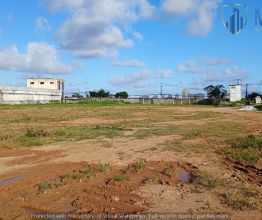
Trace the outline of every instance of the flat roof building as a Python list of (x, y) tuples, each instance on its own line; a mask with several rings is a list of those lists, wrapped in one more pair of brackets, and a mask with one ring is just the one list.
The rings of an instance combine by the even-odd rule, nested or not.
[(42, 78), (31, 78), (27, 80), (27, 87), (29, 88), (33, 88), (46, 89), (57, 90), (62, 91), (62, 98), (64, 98), (65, 81), (62, 79), (43, 78)]

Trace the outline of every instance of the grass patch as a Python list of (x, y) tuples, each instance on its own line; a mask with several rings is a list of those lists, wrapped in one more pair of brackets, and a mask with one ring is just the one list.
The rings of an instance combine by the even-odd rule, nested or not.
[(143, 168), (145, 168), (147, 164), (146, 160), (144, 159), (140, 159), (139, 161), (131, 165), (132, 168), (134, 172), (137, 172)]
[(111, 169), (110, 165), (109, 164), (105, 164), (105, 165), (100, 164), (97, 169), (98, 172), (101, 173), (105, 174), (109, 172)]
[(178, 140), (168, 141), (162, 144), (160, 144), (161, 150), (162, 151), (167, 151), (179, 153), (202, 153), (207, 149), (209, 145), (205, 145), (196, 143), (190, 143), (184, 142), (187, 140), (181, 139)]
[(257, 208), (257, 204), (249, 199), (248, 197), (244, 198), (238, 195), (239, 194), (225, 193), (221, 193), (220, 196), (223, 202), (226, 204), (230, 207), (236, 210), (243, 210), (247, 209), (250, 210), (255, 209)]
[(168, 167), (164, 170), (164, 174), (168, 176), (169, 177), (171, 177), (172, 176), (175, 169), (173, 165), (168, 165)]
[(120, 175), (113, 177), (113, 180), (117, 182), (122, 182), (128, 180), (128, 177), (123, 175)]
[(105, 126), (97, 126), (93, 127), (83, 126), (78, 126), (68, 127), (56, 128), (52, 134), (53, 138), (57, 138), (59, 140), (63, 140), (72, 138), (76, 140), (91, 139), (95, 139), (95, 138), (103, 136), (108, 138), (112, 138), (118, 136), (122, 133), (124, 129), (120, 127), (113, 125), (108, 125), (110, 126), (103, 125)]
[(33, 137), (37, 137), (36, 133), (32, 130), (28, 129), (25, 134), (24, 136), (29, 138)]
[(249, 164), (253, 165), (257, 163), (262, 157), (262, 137), (256, 137), (252, 135), (250, 135), (245, 137), (234, 139), (236, 140), (231, 141), (231, 146), (224, 149), (224, 152), (227, 157), (231, 159), (245, 164)]
[(216, 185), (216, 181), (213, 177), (206, 173), (200, 173), (195, 176), (194, 183), (198, 185), (202, 186), (208, 189), (211, 189), (215, 187)]
[(53, 188), (53, 185), (52, 184), (48, 182), (45, 182), (38, 185), (38, 187), (39, 192), (41, 192), (42, 193), (47, 191), (48, 190)]
[(99, 165), (94, 167), (88, 166), (79, 171), (72, 173), (69, 172), (64, 175), (60, 176), (61, 180), (66, 179), (81, 180), (89, 180), (92, 176), (93, 178), (96, 174), (100, 173), (104, 174), (108, 173), (111, 169), (110, 165), (108, 164), (102, 165), (104, 164), (99, 164)]
[(91, 168), (88, 167), (80, 171), (81, 175), (82, 178), (85, 179), (89, 179), (93, 176), (95, 175), (95, 171)]

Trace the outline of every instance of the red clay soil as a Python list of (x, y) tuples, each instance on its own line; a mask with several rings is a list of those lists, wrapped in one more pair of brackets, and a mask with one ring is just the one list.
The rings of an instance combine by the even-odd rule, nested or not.
[[(237, 176), (241, 176), (241, 179), (245, 178), (244, 179), (249, 182), (254, 183), (261, 187), (262, 185), (262, 169), (257, 168), (256, 166), (250, 165), (245, 165), (237, 161), (231, 159), (227, 157), (224, 157), (224, 161), (226, 165), (232, 168)], [(238, 173), (241, 173), (241, 175), (238, 175)]]
[(198, 172), (197, 168), (189, 164), (181, 162), (148, 162), (140, 160), (126, 167), (114, 167), (82, 163), (47, 165), (30, 169), (30, 173), (24, 172), (20, 178), (13, 182), (5, 182), (5, 186), (0, 186), (0, 207), (2, 207), (0, 214), (0, 219), (28, 219), (32, 213), (38, 210), (50, 213), (56, 212), (71, 213), (77, 214), (82, 213), (119, 213), (125, 214), (146, 212), (149, 206), (147, 199), (138, 195), (139, 188), (148, 184), (156, 184), (176, 186), (178, 184), (189, 184), (193, 179), (193, 175)]

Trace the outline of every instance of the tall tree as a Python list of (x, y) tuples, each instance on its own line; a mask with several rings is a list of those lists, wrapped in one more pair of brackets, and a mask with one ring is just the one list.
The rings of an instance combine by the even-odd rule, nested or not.
[(213, 86), (215, 85), (209, 85), (209, 86), (204, 88), (204, 91), (206, 91), (208, 96), (208, 98), (223, 99), (225, 96), (227, 92), (227, 91), (223, 85), (219, 85)]
[(252, 92), (254, 93), (249, 94), (247, 98), (250, 99), (256, 100), (254, 99), (258, 96), (262, 96), (262, 95), (256, 92)]

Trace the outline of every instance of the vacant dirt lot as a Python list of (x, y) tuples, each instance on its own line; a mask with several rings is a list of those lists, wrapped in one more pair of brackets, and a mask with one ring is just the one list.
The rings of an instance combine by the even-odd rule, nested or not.
[(73, 214), (94, 213), (109, 213), (192, 212), (196, 213), (207, 212), (224, 212), (230, 215), (232, 219), (262, 219), (262, 157), (262, 112), (242, 112), (231, 108), (159, 106), (127, 105), (97, 106), (85, 104), (73, 104), (71, 105), (15, 106), (0, 106), (0, 219), (28, 219), (33, 213), (41, 211), (52, 213), (60, 212)]

